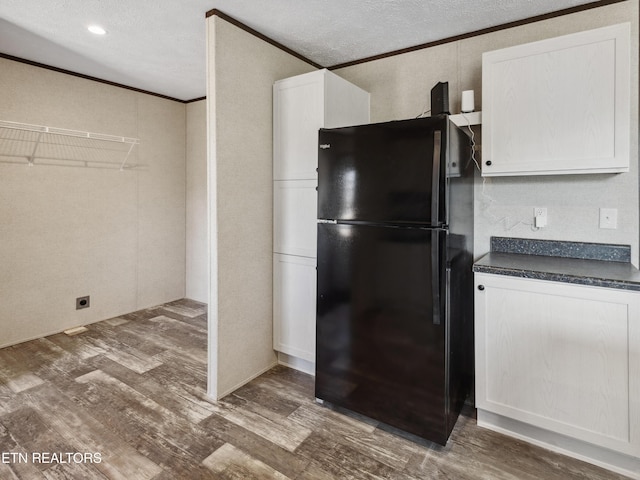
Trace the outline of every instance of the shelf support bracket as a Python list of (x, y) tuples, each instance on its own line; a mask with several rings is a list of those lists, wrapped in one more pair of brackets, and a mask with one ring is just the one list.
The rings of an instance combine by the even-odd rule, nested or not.
[(27, 159), (29, 168), (34, 166), (34, 161), (38, 147), (42, 138), (43, 132), (39, 132), (38, 136), (31, 154)]
[(120, 167), (120, 171), (123, 171), (127, 161), (135, 145), (135, 143), (131, 143), (128, 151)]

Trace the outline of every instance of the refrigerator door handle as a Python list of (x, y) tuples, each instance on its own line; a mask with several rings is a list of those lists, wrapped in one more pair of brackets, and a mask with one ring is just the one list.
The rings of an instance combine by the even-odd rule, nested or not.
[(440, 244), (439, 239), (440, 231), (432, 231), (431, 254), (432, 259), (431, 270), (432, 301), (433, 313), (433, 325), (440, 325), (441, 323), (440, 295), (441, 291), (440, 284), (441, 281), (440, 276)]
[(440, 168), (442, 145), (442, 132), (439, 130), (435, 130), (433, 134), (433, 146), (432, 169), (432, 192), (431, 215), (431, 219), (432, 223), (439, 223), (439, 212), (440, 190)]

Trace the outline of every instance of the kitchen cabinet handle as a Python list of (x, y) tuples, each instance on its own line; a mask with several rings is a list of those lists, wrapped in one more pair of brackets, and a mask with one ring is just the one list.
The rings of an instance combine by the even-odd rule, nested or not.
[(478, 290), (483, 291), (484, 291), (485, 287), (484, 285), (478, 285)]
[(492, 162), (489, 160), (485, 162), (485, 165), (490, 166), (492, 165)]

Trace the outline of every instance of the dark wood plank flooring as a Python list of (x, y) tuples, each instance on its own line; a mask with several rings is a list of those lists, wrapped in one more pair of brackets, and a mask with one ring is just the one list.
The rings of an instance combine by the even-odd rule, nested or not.
[(90, 325), (85, 333), (74, 336), (58, 334), (0, 350), (0, 479), (124, 479), (128, 480), (223, 479), (493, 479), (598, 480), (624, 478), (610, 472), (477, 427), (471, 408), (460, 418), (446, 448), (416, 443), (379, 429), (376, 423), (344, 415), (314, 403), (312, 377), (279, 365), (216, 404), (205, 400), (207, 323), (205, 306), (194, 301), (183, 300)]

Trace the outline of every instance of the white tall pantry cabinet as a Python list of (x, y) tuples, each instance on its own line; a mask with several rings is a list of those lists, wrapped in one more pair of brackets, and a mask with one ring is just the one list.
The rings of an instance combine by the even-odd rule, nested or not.
[(274, 203), (273, 266), (274, 350), (279, 351), (279, 362), (313, 373), (315, 358), (316, 276), (317, 163), (318, 133), (319, 128), (330, 128), (369, 123), (369, 93), (325, 69), (278, 81), (273, 86), (274, 106), (274, 132), (273, 187)]

